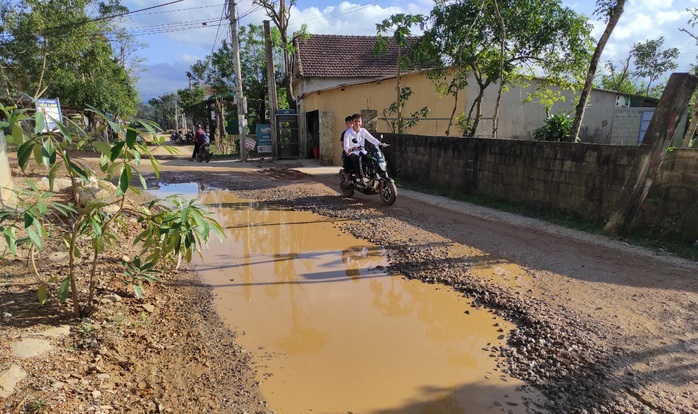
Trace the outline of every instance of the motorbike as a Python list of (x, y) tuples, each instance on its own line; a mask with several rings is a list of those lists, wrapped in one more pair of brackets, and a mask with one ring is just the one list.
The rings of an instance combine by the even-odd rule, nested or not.
[(188, 131), (185, 135), (185, 143), (190, 144), (194, 142), (194, 134), (192, 131)]
[(198, 162), (204, 162), (208, 163), (212, 155), (210, 151), (210, 140), (206, 134), (204, 137), (204, 142), (200, 145), (198, 150), (195, 155), (195, 160)]
[[(358, 179), (357, 172), (350, 168), (342, 168), (339, 173), (340, 179), (340, 188), (344, 197), (349, 198), (353, 196), (355, 191), (368, 195), (374, 195), (378, 194), (383, 202), (387, 205), (391, 205), (396, 201), (397, 193), (397, 188), (393, 179), (388, 176), (387, 165), (384, 155), (378, 146), (373, 146), (363, 157), (362, 163), (363, 171), (363, 175), (367, 181), (365, 182)], [(387, 143), (380, 146), (387, 147)]]
[(178, 131), (176, 131), (170, 135), (170, 138), (171, 142), (176, 143), (174, 144), (181, 142), (183, 138), (182, 137), (181, 133)]

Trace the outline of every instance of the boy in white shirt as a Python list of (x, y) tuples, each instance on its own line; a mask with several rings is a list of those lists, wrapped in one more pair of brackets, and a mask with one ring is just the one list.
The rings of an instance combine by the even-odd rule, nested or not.
[(360, 181), (363, 181), (362, 157), (368, 152), (364, 148), (366, 140), (377, 146), (381, 146), (381, 142), (370, 134), (366, 129), (362, 128), (362, 118), (360, 114), (354, 114), (352, 117), (352, 127), (344, 132), (344, 150), (352, 163)]

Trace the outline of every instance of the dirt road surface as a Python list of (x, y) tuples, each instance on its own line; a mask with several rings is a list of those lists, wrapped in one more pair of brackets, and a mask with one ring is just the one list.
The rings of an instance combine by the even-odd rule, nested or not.
[[(336, 220), (340, 229), (385, 247), (389, 255), (390, 271), (430, 283), (444, 283), (475, 299), (474, 306), (490, 308), (519, 326), (509, 334), (507, 346), (490, 350), (506, 360), (500, 370), (525, 380), (545, 393), (551, 413), (698, 413), (698, 264), (612, 240), (481, 207), (400, 189), (396, 204), (384, 207), (379, 198), (357, 195), (350, 200), (338, 196), (337, 167), (321, 167), (313, 160), (270, 162), (258, 159), (245, 163), (213, 160), (210, 164), (193, 163), (184, 158), (163, 157), (162, 183), (193, 182), (232, 190), (244, 197), (316, 212)], [(248, 376), (221, 401), (204, 389), (208, 403), (224, 412), (262, 412), (264, 405), (254, 393)], [(161, 391), (167, 375), (177, 375), (177, 369), (163, 372), (164, 380), (142, 384), (153, 395), (176, 394), (176, 390)], [(213, 377), (222, 373), (202, 359), (199, 368)], [(179, 291), (164, 296), (172, 306), (182, 301)], [(205, 344), (200, 346), (215, 360), (217, 350)], [(246, 359), (239, 357), (235, 371), (239, 377)], [(17, 394), (25, 399), (30, 386), (19, 387)], [(216, 333), (230, 339), (235, 336), (219, 327)], [(23, 402), (16, 394), (5, 407)], [(214, 388), (216, 381), (202, 382), (197, 386)], [(12, 334), (21, 336), (22, 326), (13, 326)], [(167, 355), (160, 355), (160, 364), (167, 365)], [(142, 405), (152, 407), (157, 397)], [(17, 294), (31, 289), (16, 287)], [(217, 382), (230, 379), (222, 374)], [(250, 411), (238, 409), (246, 403)], [(129, 350), (119, 349), (121, 357)], [(101, 400), (101, 406), (114, 403)]]

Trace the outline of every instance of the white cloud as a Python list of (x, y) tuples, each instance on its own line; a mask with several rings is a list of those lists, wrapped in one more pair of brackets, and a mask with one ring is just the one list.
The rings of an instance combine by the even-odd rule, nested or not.
[(188, 79), (185, 74), (189, 69), (190, 64), (182, 61), (177, 63), (159, 63), (151, 65), (146, 65), (143, 72), (139, 74), (139, 77), (137, 86), (140, 92), (142, 100), (147, 102), (149, 99), (156, 98), (167, 93), (173, 93), (180, 89), (188, 88)]
[[(200, 21), (213, 22), (221, 17), (226, 2), (221, 0), (197, 0), (177, 3), (134, 15), (128, 27), (142, 34), (147, 27), (154, 31), (170, 30), (172, 32), (138, 36), (138, 40), (151, 44), (142, 54), (149, 63), (139, 83), (142, 95), (146, 100), (185, 87), (189, 84), (185, 75), (193, 63), (204, 58), (220, 45), (221, 40), (230, 36), (226, 20), (219, 29), (211, 22), (204, 29)], [(698, 0), (632, 0), (627, 3), (624, 14), (605, 48), (601, 61), (625, 59), (634, 43), (664, 36), (666, 40), (663, 47), (678, 47), (681, 51), (679, 70), (687, 70), (688, 64), (694, 62), (698, 49), (691, 37), (677, 30), (682, 27), (690, 29), (688, 8), (698, 7)], [(308, 24), (308, 32), (319, 34), (376, 35), (376, 24), (396, 13), (429, 14), (434, 5), (434, 0), (382, 0), (371, 3), (366, 0), (343, 1), (321, 0), (301, 0), (293, 8), (291, 14), (290, 31), (299, 30), (303, 23)], [(588, 16), (593, 27), (592, 36), (597, 40), (607, 25), (596, 16), (592, 16), (595, 6), (593, 0), (562, 0), (564, 5)], [(255, 9), (252, 0), (238, 0), (237, 4), (242, 25), (259, 24), (268, 19), (263, 10), (247, 13)], [(131, 11), (153, 6), (152, 0), (121, 0)]]

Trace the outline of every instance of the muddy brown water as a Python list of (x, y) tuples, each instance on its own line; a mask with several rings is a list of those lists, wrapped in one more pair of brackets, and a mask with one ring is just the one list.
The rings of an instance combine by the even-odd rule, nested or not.
[[(538, 399), (520, 381), (503, 374), (489, 348), (502, 345), (512, 325), (489, 312), (472, 308), (470, 300), (448, 288), (405, 279), (398, 275), (388, 275), (384, 250), (339, 231), (331, 219), (311, 213), (272, 208), (259, 202), (237, 199), (232, 192), (212, 189), (200, 191), (196, 184), (178, 184), (163, 187), (154, 193), (159, 196), (177, 192), (197, 199), (214, 213), (227, 232), (227, 240), (212, 240), (195, 267), (204, 282), (213, 286), (217, 311), (228, 325), (238, 333), (238, 342), (253, 355), (261, 391), (275, 413), (446, 413), (527, 412), (525, 400)], [(494, 266), (492, 272), (508, 271)]]

